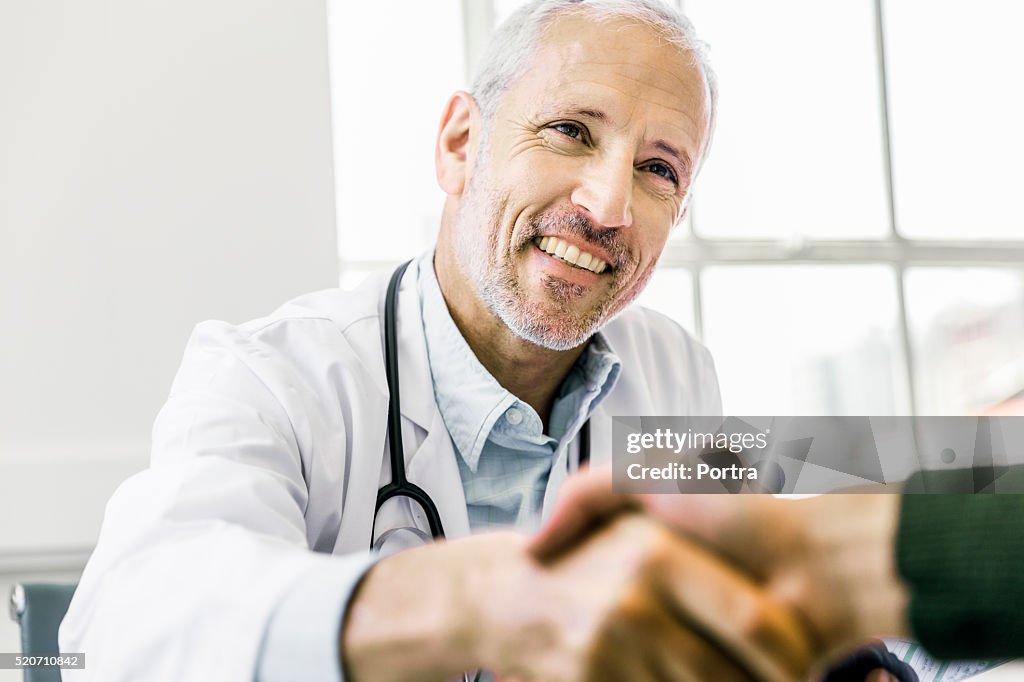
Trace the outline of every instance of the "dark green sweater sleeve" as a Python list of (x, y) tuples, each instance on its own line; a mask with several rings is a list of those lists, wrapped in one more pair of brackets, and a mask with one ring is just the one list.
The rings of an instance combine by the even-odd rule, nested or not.
[(898, 571), (906, 583), (910, 594), (909, 619), (913, 634), (933, 656), (944, 659), (980, 659), (1024, 656), (1024, 495), (1001, 492), (1018, 489), (1024, 482), (1024, 469), (1004, 471), (996, 488), (1002, 494), (940, 494), (945, 490), (971, 490), (971, 471), (951, 471), (920, 473), (909, 479), (902, 502), (896, 549)]

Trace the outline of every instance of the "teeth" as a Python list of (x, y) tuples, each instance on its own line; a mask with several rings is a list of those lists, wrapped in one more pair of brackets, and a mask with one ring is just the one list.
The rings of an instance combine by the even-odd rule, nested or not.
[(577, 247), (566, 242), (556, 237), (546, 236), (534, 239), (535, 245), (543, 251), (555, 257), (579, 268), (588, 270), (597, 274), (604, 272), (607, 267), (607, 263), (590, 253), (582, 251)]

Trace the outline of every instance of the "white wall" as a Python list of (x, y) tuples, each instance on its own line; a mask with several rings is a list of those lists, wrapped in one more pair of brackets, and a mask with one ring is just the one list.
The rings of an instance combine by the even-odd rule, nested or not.
[(35, 570), (67, 570), (46, 558), (54, 552), (80, 552), (94, 543), (105, 501), (120, 480), (146, 464), (152, 420), (165, 397), (190, 330), (200, 319), (215, 318), (240, 321), (267, 313), (292, 295), (335, 285), (338, 277), (333, 188), (325, 13), (321, 0), (27, 0), (0, 3), (0, 579), (14, 574), (3, 563), (15, 561), (19, 577)]

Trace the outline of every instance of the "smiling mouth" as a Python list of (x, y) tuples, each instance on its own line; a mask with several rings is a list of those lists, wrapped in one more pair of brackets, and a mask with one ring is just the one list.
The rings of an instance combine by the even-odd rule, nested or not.
[(545, 252), (557, 260), (561, 261), (575, 268), (589, 271), (596, 274), (600, 274), (608, 268), (608, 263), (593, 255), (578, 248), (559, 238), (550, 236), (533, 238), (533, 243), (541, 250)]

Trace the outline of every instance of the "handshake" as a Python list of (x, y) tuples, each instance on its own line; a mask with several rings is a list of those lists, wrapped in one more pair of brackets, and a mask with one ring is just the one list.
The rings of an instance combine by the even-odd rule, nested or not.
[(349, 680), (445, 680), (474, 669), (494, 670), (500, 680), (551, 682), (600, 681), (775, 681), (812, 679), (842, 655), (878, 636), (907, 635), (905, 590), (897, 576), (893, 552), (900, 498), (889, 494), (834, 495), (787, 501), (760, 495), (672, 495), (624, 496), (612, 494), (609, 470), (593, 470), (569, 480), (549, 523), (532, 539), (513, 532), (493, 532), (411, 550), (380, 561), (368, 574), (351, 603), (340, 645)]

